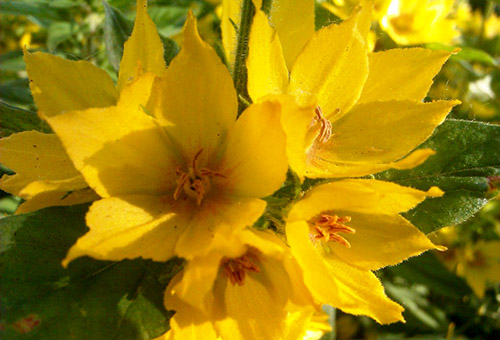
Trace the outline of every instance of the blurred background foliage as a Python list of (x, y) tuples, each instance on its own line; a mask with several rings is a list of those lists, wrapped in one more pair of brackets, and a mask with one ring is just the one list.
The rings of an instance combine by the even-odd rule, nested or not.
[[(389, 295), (405, 307), (406, 323), (382, 326), (367, 318), (348, 315), (338, 311), (335, 315), (335, 332), (323, 335), (323, 339), (500, 339), (500, 201), (498, 196), (472, 218), (461, 224), (442, 229), (432, 234), (435, 241), (448, 247), (448, 251), (431, 253), (409, 260), (398, 266), (384, 269), (378, 272)], [(23, 114), (27, 119), (36, 109), (29, 91), (23, 56), (23, 48), (45, 51), (73, 60), (88, 60), (106, 70), (115, 79), (123, 45), (132, 30), (135, 0), (1, 0), (0, 5), (0, 97), (2, 114), (13, 108), (9, 105), (24, 109)], [(500, 125), (500, 2), (488, 0), (451, 1), (428, 0), (427, 5), (437, 8), (430, 20), (427, 13), (408, 12), (415, 18), (404, 17), (405, 23), (417, 21), (419, 15), (432, 21), (447, 20), (456, 32), (452, 38), (433, 34), (417, 43), (404, 44), (456, 51), (436, 79), (427, 99), (460, 99), (463, 103), (454, 109), (449, 118), (475, 120)], [(150, 0), (149, 13), (156, 24), (166, 47), (165, 57), (168, 62), (177, 53), (182, 26), (189, 9), (198, 17), (201, 35), (220, 52), (220, 1), (184, 0)], [(401, 47), (402, 41), (386, 23), (403, 18), (402, 14), (394, 20), (376, 12), (372, 36), (372, 46), (375, 51)], [(342, 20), (357, 1), (353, 0), (316, 1), (316, 28)], [(0, 193), (0, 213), (13, 214), (21, 199)], [(499, 187), (500, 177), (491, 176), (488, 181), (492, 191)], [(394, 1), (383, 1), (374, 2), (390, 7)], [(400, 0), (400, 13), (404, 3), (413, 1)], [(8, 169), (0, 168), (0, 173), (10, 173)]]

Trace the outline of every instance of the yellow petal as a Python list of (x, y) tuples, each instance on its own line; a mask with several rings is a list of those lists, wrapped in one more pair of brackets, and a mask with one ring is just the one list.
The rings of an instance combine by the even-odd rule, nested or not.
[(201, 256), (205, 256), (211, 251), (218, 248), (225, 248), (228, 242), (233, 239), (233, 234), (238, 233), (248, 226), (251, 226), (258, 219), (265, 209), (265, 202), (259, 199), (253, 198), (217, 198), (203, 200), (201, 207), (192, 209), (197, 209), (185, 232), (182, 235), (176, 247), (176, 254), (189, 260)]
[(51, 191), (55, 190), (63, 192), (75, 190), (84, 188), (88, 186), (83, 177), (75, 168), (57, 136), (53, 134), (45, 134), (34, 131), (26, 131), (0, 139), (0, 162), (17, 173), (12, 176), (5, 176), (0, 183), (0, 189), (22, 197), (28, 199), (45, 191)]
[(168, 134), (181, 154), (190, 159), (202, 148), (201, 158), (213, 160), (220, 144), (225, 140), (228, 130), (235, 122), (237, 111), (237, 99), (230, 74), (215, 52), (209, 45), (202, 41), (197, 31), (195, 18), (189, 13), (184, 29), (184, 39), (183, 46), (180, 52), (172, 61), (164, 76), (156, 85), (155, 115), (162, 125), (169, 126)]
[(369, 75), (358, 103), (364, 103), (374, 101), (405, 100), (405, 99), (420, 100), (424, 99), (432, 83), (432, 79), (439, 71), (444, 63), (449, 57), (451, 53), (444, 51), (434, 51), (421, 48), (412, 48), (408, 49), (393, 49), (369, 54)]
[(341, 234), (350, 244), (350, 249), (336, 242), (327, 243), (331, 250), (341, 259), (355, 267), (368, 270), (376, 270), (389, 265), (395, 265), (410, 257), (418, 255), (426, 250), (438, 248), (421, 232), (405, 219), (399, 215), (386, 215), (364, 214), (356, 213), (345, 211), (333, 211), (340, 216), (350, 216), (352, 221), (347, 224), (357, 231), (353, 234)]
[(61, 139), (71, 159), (84, 176), (87, 182), (100, 196), (105, 197), (127, 194), (163, 193), (170, 189), (175, 187), (175, 170), (173, 157), (165, 137), (155, 123), (154, 119), (143, 112), (136, 98), (147, 98), (148, 90), (151, 86), (152, 77), (145, 77), (140, 79), (125, 89), (118, 105), (104, 109), (91, 109), (83, 111), (75, 111), (54, 117), (48, 118), (48, 122)]
[(313, 120), (315, 107), (313, 106), (309, 106), (299, 107), (290, 97), (282, 96), (277, 98), (281, 101), (282, 109), (281, 123), (286, 135), (286, 152), (289, 164), (293, 171), (303, 180), (307, 169), (307, 156), (306, 152), (311, 145), (312, 141), (311, 139), (316, 138), (316, 134), (311, 134), (309, 129), (310, 125)]
[(227, 62), (228, 62), (230, 70), (233, 71), (235, 60), (237, 44), (237, 34), (235, 26), (238, 27), (240, 26), (241, 16), (242, 0), (222, 0), (222, 7), (223, 5), (221, 22), (222, 40), (223, 45)]
[(270, 14), (270, 20), (273, 26), (276, 30), (280, 38), (283, 49), (283, 54), (287, 65), (290, 70), (300, 51), (313, 34), (315, 30), (315, 17), (314, 13), (315, 5), (313, 1), (302, 1), (276, 0), (272, 2)]
[[(210, 313), (210, 307), (205, 304), (210, 294), (215, 280), (218, 274), (221, 261), (224, 255), (218, 252), (212, 252), (206, 256), (199, 257), (187, 262), (183, 270), (183, 274), (182, 278), (171, 290), (177, 297), (198, 310), (198, 313), (202, 312), (206, 314)], [(244, 248), (240, 248), (241, 252), (236, 256), (240, 256), (244, 250)]]
[(32, 212), (43, 208), (55, 206), (68, 206), (80, 204), (97, 200), (100, 198), (91, 188), (87, 188), (70, 191), (54, 191), (42, 192), (32, 197), (28, 200), (22, 203), (16, 211), (16, 214), (22, 214)]
[(357, 105), (344, 117), (333, 125), (333, 134), (327, 143), (316, 143), (310, 153), (309, 157), (311, 168), (308, 176), (315, 177), (334, 177), (361, 176), (380, 171), (393, 167), (400, 168), (418, 165), (432, 153), (427, 150), (419, 150), (408, 160), (401, 163), (392, 163), (406, 155), (430, 136), (437, 125), (441, 123), (453, 106), (458, 104), (458, 101), (438, 101), (430, 103), (424, 103), (406, 100), (402, 101), (373, 102)]
[(279, 188), (286, 178), (287, 165), (286, 150), (285, 146), (286, 140), (280, 121), (282, 108), (279, 101), (268, 101), (254, 104), (244, 111), (227, 137), (227, 148), (218, 171), (226, 177), (216, 180), (224, 185), (224, 191), (234, 195), (248, 197), (262, 197), (270, 195)]
[(261, 11), (257, 11), (253, 20), (249, 40), (249, 49), (247, 61), (248, 77), (248, 92), (251, 98), (255, 101), (260, 98), (270, 94), (278, 94), (286, 92), (286, 87), (288, 84), (288, 70), (284, 58), (279, 38), (277, 32), (270, 27), (268, 21), (267, 16)]
[(24, 57), (30, 82), (30, 89), (39, 111), (46, 116), (53, 116), (71, 110), (80, 110), (97, 107), (104, 107), (117, 104), (118, 93), (112, 80), (105, 71), (86, 61), (72, 61), (41, 52), (31, 53), (25, 50)]
[(352, 107), (359, 97), (368, 74), (368, 61), (366, 44), (357, 28), (359, 18), (365, 18), (358, 12), (350, 19), (338, 25), (327, 26), (316, 32), (305, 46), (298, 57), (291, 71), (290, 78), (289, 92), (297, 98), (299, 104), (303, 105), (311, 102), (311, 98), (317, 98), (318, 104), (327, 118), (335, 120), (341, 117)]
[[(278, 282), (274, 282), (261, 278), (262, 273), (251, 273), (245, 277), (245, 281), (243, 285), (233, 285), (223, 278), (226, 284), (224, 291), (224, 295), (219, 298), (216, 294), (216, 308), (225, 308), (220, 313), (227, 316), (216, 324), (222, 338), (239, 340), (282, 339), (284, 331), (284, 321), (286, 316), (286, 312), (284, 308), (285, 301), (277, 299), (276, 294), (280, 293), (279, 289), (286, 289), (286, 286), (277, 286)], [(220, 306), (220, 300), (224, 301), (223, 306)], [(273, 275), (279, 276), (278, 272)], [(261, 267), (261, 271), (266, 270)]]
[(169, 284), (165, 292), (164, 303), (167, 310), (174, 310), (175, 313), (170, 320), (170, 330), (162, 336), (154, 340), (197, 340), (202, 339), (213, 340), (220, 339), (216, 333), (213, 320), (210, 316), (203, 313), (198, 309), (188, 304), (177, 296), (172, 288), (180, 282), (184, 272), (181, 272), (174, 277)]
[[(129, 83), (135, 78), (143, 72), (150, 72), (158, 75), (162, 75), (166, 68), (166, 66), (163, 55), (163, 45), (154, 23), (149, 16), (147, 12), (147, 0), (137, 0), (137, 6), (136, 17), (133, 31), (130, 37), (124, 45), (123, 57), (120, 63), (120, 67), (117, 87), (121, 91), (125, 85)], [(140, 69), (139, 74), (135, 74), (139, 67)]]
[(310, 241), (308, 225), (302, 221), (287, 224), (286, 230), (287, 238), (293, 253), (303, 270), (305, 283), (312, 292), (313, 296), (322, 303), (329, 304), (348, 313), (356, 315), (366, 315), (383, 324), (404, 320), (401, 313), (404, 309), (385, 295), (384, 290), (380, 282), (372, 272), (353, 267), (339, 259), (334, 254), (325, 258), (325, 254), (318, 251)]
[(434, 186), (427, 192), (399, 185), (394, 183), (368, 179), (346, 179), (316, 186), (311, 190), (299, 201), (294, 205), (288, 216), (288, 221), (308, 220), (325, 211), (347, 210), (353, 212), (367, 214), (394, 215), (411, 209), (421, 202), (427, 197), (441, 196), (443, 193)]
[(77, 240), (76, 244), (72, 246), (63, 262), (64, 266), (76, 258), (83, 256), (89, 256), (96, 259), (116, 261), (140, 257), (157, 261), (165, 261), (174, 256), (174, 246), (180, 235), (186, 227), (188, 215), (183, 211), (174, 211), (169, 202), (169, 198), (139, 195), (103, 199), (94, 203), (87, 214), (86, 221), (90, 230)]

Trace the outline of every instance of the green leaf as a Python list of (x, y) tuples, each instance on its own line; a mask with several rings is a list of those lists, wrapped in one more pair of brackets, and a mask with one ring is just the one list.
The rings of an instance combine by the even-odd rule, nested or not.
[(375, 175), (377, 179), (396, 182), (402, 185), (424, 190), (428, 190), (432, 186), (437, 186), (445, 192), (444, 197), (428, 199), (403, 215), (422, 231), (428, 233), (446, 226), (454, 225), (464, 222), (484, 206), (494, 194), (491, 187), (493, 179), (500, 174), (500, 126), (477, 122), (448, 119), (436, 129), (432, 137), (419, 147), (434, 149), (437, 153), (422, 165), (410, 170), (391, 170)]
[(7, 217), (0, 220), (1, 241), (0, 246), (0, 264), (2, 271), (0, 286), (2, 293), (2, 311), (1, 316), (2, 340), (43, 339), (59, 340), (76, 339), (108, 340), (113, 339), (151, 339), (160, 335), (168, 329), (169, 314), (163, 307), (163, 292), (168, 281), (180, 267), (180, 260), (173, 260), (165, 264), (140, 259), (117, 262), (97, 261), (86, 257), (75, 260), (65, 269), (60, 265), (69, 248), (86, 230), (85, 223), (88, 204), (70, 207), (55, 207), (28, 214)]
[[(451, 59), (459, 61), (464, 60), (470, 62), (477, 62), (485, 64), (491, 66), (499, 66), (499, 62), (495, 58), (485, 51), (471, 47), (465, 46), (461, 46), (459, 52), (451, 56)], [(435, 43), (425, 45), (427, 48), (435, 50), (443, 50), (451, 52), (457, 48), (454, 46), (448, 46), (441, 44)]]
[(109, 60), (113, 67), (118, 71), (123, 52), (124, 44), (132, 32), (133, 27), (133, 23), (129, 20), (117, 9), (108, 4), (105, 0), (102, 0), (105, 10), (104, 37), (106, 48)]
[(409, 282), (421, 284), (427, 286), (434, 292), (439, 295), (450, 299), (459, 300), (465, 295), (472, 294), (471, 290), (465, 281), (449, 271), (435, 256), (431, 251), (424, 254), (410, 259), (394, 267), (388, 267), (384, 270), (394, 276), (398, 276), (402, 277)]
[(73, 23), (59, 21), (61, 22), (55, 22), (51, 23), (48, 29), (47, 34), (47, 46), (50, 51), (55, 51), (59, 44), (69, 39), (75, 32)]
[(22, 71), (26, 69), (26, 67), (23, 58), (23, 50), (15, 50), (4, 53), (0, 55), (0, 71)]
[(34, 130), (46, 133), (52, 132), (51, 131), (50, 127), (36, 115), (36, 113), (12, 106), (0, 101), (0, 137), (6, 137), (13, 133), (30, 130)]
[(179, 50), (179, 48), (177, 44), (174, 40), (167, 38), (163, 37), (161, 38), (164, 48), (164, 59), (166, 63), (167, 67), (168, 66), (174, 57), (178, 54)]
[(33, 104), (33, 99), (29, 90), (29, 81), (26, 77), (21, 79), (14, 79), (6, 81), (0, 84), (0, 100), (4, 101), (10, 104), (17, 105), (26, 105)]
[(29, 3), (22, 1), (13, 1), (9, 0), (7, 1), (0, 1), (0, 12), (4, 15), (30, 15), (44, 19), (59, 20), (61, 19), (56, 9), (51, 8), (45, 4), (39, 2), (35, 2)]

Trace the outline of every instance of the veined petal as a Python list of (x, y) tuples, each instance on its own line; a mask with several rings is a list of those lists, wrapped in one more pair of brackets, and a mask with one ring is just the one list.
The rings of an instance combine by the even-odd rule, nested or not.
[(419, 101), (424, 99), (429, 89), (432, 84), (432, 80), (452, 53), (444, 51), (436, 51), (420, 48), (409, 48), (407, 49), (393, 49), (369, 54), (369, 75), (358, 103), (365, 103), (375, 101), (401, 100), (410, 99)]
[(228, 62), (231, 72), (233, 71), (235, 60), (237, 44), (237, 35), (235, 26), (239, 27), (241, 19), (242, 0), (222, 0), (222, 7), (223, 5), (221, 22), (222, 40), (223, 45), (227, 62)]
[(417, 166), (430, 155), (429, 151), (419, 150), (408, 160), (402, 160), (401, 164), (394, 162), (407, 154), (430, 136), (437, 125), (441, 123), (453, 106), (457, 105), (460, 101), (438, 101), (430, 103), (424, 103), (406, 100), (402, 101), (373, 102), (357, 105), (342, 119), (333, 125), (333, 136), (325, 143), (315, 143), (310, 152), (309, 156), (311, 177), (332, 177), (361, 176), (380, 171), (393, 167), (404, 168), (409, 165)]
[(100, 198), (91, 188), (84, 188), (82, 189), (67, 191), (46, 191), (35, 195), (26, 201), (22, 203), (16, 211), (16, 214), (22, 214), (32, 212), (43, 208), (55, 206), (68, 206), (80, 204), (97, 200)]
[[(147, 13), (147, 0), (137, 0), (137, 4), (136, 17), (133, 31), (130, 37), (124, 45), (123, 56), (121, 60), (117, 87), (120, 91), (135, 78), (144, 72), (150, 72), (158, 75), (162, 75), (166, 68), (166, 66), (163, 55), (163, 45), (155, 25)], [(136, 73), (139, 67), (139, 74)]]
[(399, 185), (394, 183), (368, 179), (347, 179), (316, 186), (306, 194), (304, 198), (295, 203), (287, 219), (292, 222), (302, 220), (308, 220), (321, 213), (329, 211), (346, 210), (362, 214), (385, 215), (394, 215), (411, 209), (428, 197), (442, 196), (443, 192), (434, 186), (427, 192)]
[(189, 163), (202, 148), (200, 164), (204, 164), (203, 159), (216, 160), (216, 154), (220, 146), (225, 139), (228, 131), (236, 119), (237, 109), (237, 99), (230, 74), (215, 52), (209, 45), (202, 41), (197, 31), (195, 18), (189, 13), (184, 29), (184, 37), (183, 46), (180, 52), (172, 61), (164, 76), (155, 84), (157, 96), (154, 100), (155, 104), (154, 114), (163, 126), (168, 126), (168, 134), (179, 152)]
[(96, 259), (117, 261), (125, 259), (131, 259), (139, 257), (151, 259), (158, 261), (165, 261), (174, 256), (174, 248), (176, 242), (188, 223), (189, 214), (178, 207), (174, 209), (168, 197), (160, 196), (133, 195), (120, 197), (106, 198), (94, 203), (87, 214), (86, 221), (90, 229), (87, 233), (78, 239), (76, 244), (72, 246), (63, 262), (64, 266), (76, 258), (83, 256), (89, 256)]
[(279, 188), (286, 178), (287, 165), (286, 150), (286, 138), (280, 123), (282, 107), (279, 101), (267, 101), (252, 105), (244, 111), (227, 137), (227, 148), (217, 172), (223, 174), (226, 178), (215, 178), (224, 188), (225, 192), (231, 195), (247, 197), (263, 197), (271, 194)]
[(178, 256), (183, 257), (190, 260), (196, 257), (205, 256), (211, 251), (218, 248), (224, 248), (232, 238), (233, 234), (240, 232), (245, 228), (252, 225), (258, 219), (265, 209), (266, 203), (260, 199), (254, 198), (220, 198), (212, 197), (203, 201), (200, 207), (191, 209), (198, 209), (195, 213), (186, 230), (180, 238), (175, 251)]
[(81, 171), (87, 182), (100, 196), (105, 197), (128, 194), (162, 194), (176, 186), (174, 164), (171, 148), (152, 117), (145, 114), (139, 104), (141, 100), (136, 98), (143, 98), (145, 106), (152, 80), (152, 77), (143, 77), (124, 89), (122, 96), (118, 105), (104, 109), (91, 109), (83, 111), (75, 111), (54, 117), (48, 118), (48, 122), (61, 139), (69, 155), (76, 167)]
[(382, 285), (375, 275), (369, 271), (356, 268), (349, 265), (332, 253), (328, 254), (320, 249), (314, 247), (309, 238), (309, 226), (303, 221), (288, 223), (286, 229), (287, 239), (293, 253), (303, 270), (305, 282), (315, 298), (324, 303), (329, 304), (348, 313), (356, 315), (366, 315), (383, 324), (404, 320), (401, 314), (404, 309), (385, 295)]
[(249, 49), (247, 61), (248, 77), (248, 92), (251, 98), (255, 101), (260, 98), (270, 94), (278, 94), (286, 92), (286, 88), (288, 84), (288, 71), (277, 32), (270, 27), (267, 17), (261, 10), (256, 12), (253, 20), (249, 40)]
[(41, 52), (31, 53), (25, 50), (24, 57), (30, 82), (30, 89), (39, 111), (48, 117), (72, 110), (82, 110), (90, 108), (111, 106), (116, 104), (118, 97), (118, 93), (112, 80), (105, 71), (86, 61), (71, 61), (49, 54)]
[(334, 211), (340, 216), (351, 216), (351, 221), (347, 224), (357, 231), (353, 234), (341, 234), (352, 246), (348, 248), (336, 242), (327, 243), (331, 250), (341, 259), (355, 267), (368, 270), (377, 270), (383, 267), (397, 264), (410, 257), (418, 255), (427, 250), (440, 248), (436, 246), (421, 232), (404, 218), (399, 215), (386, 215), (364, 214), (345, 211)]
[(280, 38), (283, 49), (283, 54), (286, 61), (286, 65), (291, 69), (300, 51), (313, 34), (315, 30), (315, 17), (314, 13), (315, 5), (313, 1), (301, 1), (279, 0), (274, 0), (270, 12), (270, 20), (273, 26), (276, 30)]
[(328, 119), (336, 120), (345, 114), (353, 106), (360, 96), (362, 89), (368, 75), (368, 64), (367, 49), (365, 41), (358, 30), (358, 21), (367, 17), (360, 11), (351, 18), (338, 25), (327, 26), (316, 32), (305, 46), (298, 57), (291, 71), (288, 92), (296, 97), (299, 104), (307, 104), (311, 102), (311, 98), (317, 98), (317, 102)]

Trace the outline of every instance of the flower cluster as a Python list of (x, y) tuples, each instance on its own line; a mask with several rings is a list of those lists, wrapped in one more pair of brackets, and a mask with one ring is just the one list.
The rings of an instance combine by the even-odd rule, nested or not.
[[(278, 10), (267, 15), (257, 8), (251, 28), (248, 59), (248, 93), (252, 101), (238, 117), (238, 97), (231, 74), (212, 47), (200, 38), (194, 16), (189, 14), (184, 27), (182, 49), (167, 68), (164, 62), (162, 42), (146, 9), (147, 0), (138, 0), (136, 21), (132, 35), (126, 43), (116, 86), (107, 73), (84, 61), (70, 61), (41, 52), (24, 52), (31, 90), (41, 116), (55, 133), (22, 132), (0, 141), (1, 161), (17, 173), (2, 179), (0, 187), (27, 200), (17, 212), (27, 212), (55, 205), (69, 205), (93, 201), (85, 219), (90, 230), (70, 248), (63, 265), (83, 256), (115, 261), (140, 257), (163, 262), (175, 257), (186, 259), (185, 265), (165, 289), (165, 309), (175, 311), (164, 339), (300, 339), (325, 303), (355, 315), (366, 315), (384, 324), (403, 320), (401, 306), (388, 298), (373, 271), (438, 247), (401, 215), (427, 198), (443, 195), (435, 186), (426, 192), (386, 182), (361, 177), (392, 168), (407, 169), (423, 163), (434, 151), (415, 148), (428, 138), (457, 101), (422, 102), (433, 80), (450, 53), (416, 48), (370, 53), (367, 41), (371, 19), (371, 8), (358, 7), (346, 21), (314, 31), (314, 1), (303, 1), (305, 15), (285, 22)], [(330, 179), (304, 192), (284, 210), (283, 223), (274, 223), (270, 229), (253, 227), (266, 208), (266, 198), (281, 188), (289, 170), (297, 174), (298, 182), (308, 178)], [(229, 61), (235, 47), (230, 38), (232, 26), (223, 21), (224, 46)], [(230, 20), (230, 13), (225, 12), (222, 20)]]

